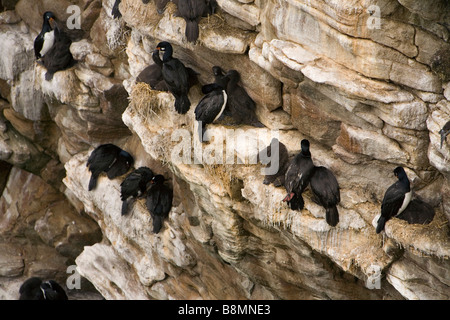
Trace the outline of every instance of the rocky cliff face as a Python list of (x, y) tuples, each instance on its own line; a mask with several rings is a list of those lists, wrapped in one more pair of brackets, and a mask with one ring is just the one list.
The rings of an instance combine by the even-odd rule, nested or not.
[[(444, 0), (425, 3), (417, 0), (385, 1), (218, 0), (217, 14), (200, 19), (200, 36), (196, 44), (187, 42), (184, 35), (185, 21), (175, 15), (176, 7), (171, 1), (160, 15), (153, 1), (121, 0), (121, 19), (111, 18), (112, 0), (48, 1), (3, 1), (0, 16), (1, 169), (0, 228), (0, 297), (15, 299), (20, 281), (33, 274), (65, 280), (67, 265), (76, 264), (78, 272), (90, 281), (105, 299), (450, 299), (450, 161), (450, 141), (440, 146), (439, 130), (450, 118), (450, 5)], [(208, 126), (215, 137), (236, 129), (249, 136), (248, 142), (265, 147), (276, 132), (292, 156), (299, 151), (301, 138), (310, 139), (313, 162), (333, 170), (341, 187), (340, 223), (331, 229), (326, 223), (324, 209), (312, 201), (309, 189), (305, 193), (305, 210), (292, 212), (282, 201), (286, 190), (262, 183), (261, 165), (234, 161), (228, 164), (208, 163), (206, 158), (215, 144), (197, 145), (193, 111), (201, 97), (200, 87), (214, 79), (210, 68), (215, 65), (240, 71), (241, 83), (257, 104), (257, 117), (267, 128), (239, 127), (221, 123)], [(124, 177), (111, 180), (101, 176), (95, 191), (86, 191), (90, 176), (85, 163), (94, 146), (108, 142), (122, 147), (134, 155), (136, 168), (145, 165), (169, 178), (174, 190), (174, 205), (160, 233), (152, 234), (151, 219), (142, 198), (135, 203), (128, 216), (121, 217), (120, 184)], [(152, 62), (151, 53), (161, 39), (173, 43), (175, 56), (199, 73), (199, 83), (190, 90), (191, 110), (185, 115), (178, 115), (173, 109), (174, 98), (168, 93), (153, 91), (134, 80)], [(55, 73), (53, 81), (45, 81), (45, 69), (34, 61), (33, 40), (41, 28), (43, 11), (52, 10), (62, 22), (71, 17), (66, 8), (74, 3), (81, 11), (81, 29), (73, 30), (72, 54), (79, 62), (68, 70)], [(423, 226), (398, 219), (389, 220), (383, 234), (376, 235), (373, 221), (379, 213), (384, 191), (394, 182), (393, 168), (404, 166), (413, 186), (414, 196), (434, 207), (434, 221)], [(181, 138), (188, 140), (189, 161), (177, 161)], [(244, 160), (245, 150), (237, 149), (237, 156)]]

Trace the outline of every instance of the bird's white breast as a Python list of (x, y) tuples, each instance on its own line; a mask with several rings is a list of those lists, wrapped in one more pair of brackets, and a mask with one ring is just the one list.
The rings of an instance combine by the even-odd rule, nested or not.
[(397, 214), (397, 215), (403, 212), (407, 207), (411, 200), (412, 195), (412, 191), (409, 191), (409, 192), (405, 194), (405, 197), (402, 205)]
[(44, 34), (44, 39), (43, 46), (40, 52), (41, 57), (43, 57), (52, 47), (54, 43), (54, 32), (53, 30)]

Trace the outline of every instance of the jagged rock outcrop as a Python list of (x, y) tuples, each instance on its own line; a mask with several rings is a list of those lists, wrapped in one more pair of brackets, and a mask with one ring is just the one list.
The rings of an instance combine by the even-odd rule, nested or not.
[[(121, 19), (111, 17), (112, 0), (70, 1), (81, 8), (81, 30), (74, 30), (71, 52), (78, 61), (74, 67), (55, 74), (53, 81), (45, 81), (45, 69), (34, 61), (32, 42), (40, 27), (41, 12), (54, 10), (62, 22), (69, 17), (66, 1), (43, 1), (19, 0), (16, 6), (0, 14), (0, 40), (8, 45), (0, 57), (0, 159), (8, 163), (2, 166), (4, 191), (0, 201), (0, 245), (4, 247), (0, 261), (0, 288), (6, 298), (14, 298), (12, 291), (25, 276), (36, 273), (63, 278), (63, 265), (67, 258), (74, 259), (79, 273), (90, 281), (106, 299), (449, 299), (450, 241), (450, 137), (440, 148), (440, 129), (450, 118), (450, 89), (443, 52), (450, 50), (449, 37), (450, 7), (446, 0), (426, 4), (416, 0), (322, 1), (220, 0), (217, 14), (199, 20), (200, 36), (196, 44), (185, 41), (185, 20), (175, 15), (176, 5), (170, 1), (163, 13), (158, 13), (153, 1), (121, 0)], [(324, 209), (313, 202), (310, 190), (304, 192), (305, 210), (292, 212), (282, 201), (285, 189), (263, 184), (262, 165), (252, 163), (245, 146), (266, 147), (276, 134), (292, 155), (299, 152), (301, 138), (310, 139), (313, 162), (331, 169), (341, 186), (340, 221), (336, 228), (326, 225)], [(127, 216), (121, 217), (120, 185), (123, 176), (112, 180), (100, 176), (96, 190), (86, 190), (90, 175), (85, 163), (95, 145), (112, 142), (133, 154), (136, 168), (145, 165), (169, 178), (174, 188), (174, 205), (160, 233), (154, 235), (144, 199), (138, 199)], [(239, 70), (241, 83), (257, 104), (256, 114), (266, 128), (230, 126), (227, 122), (207, 125), (216, 141), (199, 145), (193, 112), (201, 96), (200, 86), (213, 80), (211, 66)], [(172, 94), (153, 91), (134, 80), (152, 62), (151, 54), (160, 40), (171, 41), (176, 57), (199, 74), (199, 83), (190, 90), (191, 109), (185, 116), (174, 112)], [(431, 206), (435, 212), (432, 223), (419, 225), (395, 218), (388, 222), (383, 233), (377, 236), (374, 226), (385, 190), (394, 182), (393, 169), (400, 165), (406, 169), (416, 196)], [(240, 137), (233, 163), (217, 163), (220, 155), (212, 151), (233, 146), (233, 133)], [(20, 197), (18, 177), (29, 180), (30, 197)], [(32, 210), (17, 210), (26, 204), (37, 207)], [(48, 266), (40, 257), (55, 257)]]

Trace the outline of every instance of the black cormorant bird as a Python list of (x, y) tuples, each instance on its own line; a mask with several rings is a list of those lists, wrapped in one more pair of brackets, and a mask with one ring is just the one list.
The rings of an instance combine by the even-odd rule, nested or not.
[(140, 167), (129, 174), (128, 174), (121, 184), (121, 195), (122, 205), (121, 214), (125, 216), (128, 212), (129, 201), (133, 200), (138, 197), (140, 197), (145, 193), (148, 183), (152, 180), (153, 176), (152, 170), (147, 167)]
[(256, 105), (252, 98), (248, 95), (245, 89), (241, 87), (238, 83), (240, 79), (239, 71), (233, 70), (229, 70), (226, 76), (230, 79), (227, 86), (228, 100), (227, 104), (230, 111), (231, 115), (238, 124), (246, 124), (255, 126), (260, 127), (265, 126), (261, 124), (255, 114)]
[(26, 280), (21, 286), (19, 290), (20, 295), (19, 300), (68, 300), (67, 294), (61, 286), (55, 281), (51, 280), (44, 282), (38, 277), (33, 277)]
[(112, 10), (111, 15), (116, 19), (122, 17), (122, 15), (119, 9), (119, 5), (121, 2), (121, 0), (116, 0), (112, 8)]
[(161, 67), (163, 79), (166, 83), (169, 90), (175, 98), (175, 109), (180, 114), (184, 114), (188, 112), (190, 108), (190, 102), (188, 97), (189, 87), (189, 74), (187, 69), (181, 61), (173, 57), (173, 49), (171, 44), (167, 42), (160, 42), (157, 46), (157, 52), (163, 52), (163, 59), (161, 60), (158, 53), (154, 51), (154, 61)]
[(55, 16), (52, 12), (48, 11), (43, 14), (43, 25), (41, 31), (35, 39), (34, 42), (34, 50), (36, 59), (40, 59), (51, 49), (54, 44), (55, 40), (54, 27), (55, 29)]
[(162, 227), (163, 221), (168, 215), (171, 209), (172, 205), (173, 194), (173, 190), (164, 184), (165, 178), (161, 175), (155, 175), (152, 179), (149, 187), (147, 191), (147, 197), (146, 204), (151, 216), (153, 220), (153, 232), (158, 234)]
[(326, 221), (329, 225), (334, 227), (338, 224), (339, 220), (339, 214), (336, 206), (340, 201), (340, 188), (336, 178), (332, 172), (328, 169), (322, 166), (318, 166), (313, 169), (313, 173), (310, 180), (310, 184), (312, 192), (313, 193), (315, 202), (322, 206), (326, 209)]
[(203, 142), (203, 136), (206, 129), (206, 125), (212, 123), (220, 118), (225, 109), (227, 102), (227, 98), (226, 87), (229, 80), (227, 77), (222, 77), (224, 78), (218, 79), (215, 83), (206, 85), (201, 89), (205, 94), (199, 102), (194, 112), (195, 114), (195, 120), (199, 122), (198, 131), (199, 137), (201, 142)]
[(40, 59), (41, 63), (47, 70), (45, 78), (49, 82), (53, 77), (54, 73), (71, 67), (76, 63), (70, 51), (70, 47), (72, 42), (71, 38), (63, 30), (59, 28), (57, 23), (56, 18), (52, 12), (49, 11), (43, 14), (43, 27), (41, 33), (36, 38), (34, 44), (35, 55), (37, 59)]
[[(267, 185), (271, 183), (276, 187), (283, 186), (285, 181), (285, 174), (289, 165), (289, 154), (286, 146), (277, 139), (273, 138), (270, 144), (263, 150), (259, 152), (258, 157), (258, 161), (266, 165), (266, 167), (271, 167), (277, 164), (272, 163), (273, 156), (272, 153), (272, 149), (276, 150), (278, 149), (278, 167), (277, 171), (273, 174), (266, 174), (263, 183)], [(265, 158), (269, 162), (263, 162)]]
[(86, 166), (88, 166), (91, 173), (88, 190), (91, 191), (96, 187), (98, 176), (105, 171), (109, 179), (113, 179), (126, 173), (134, 163), (133, 157), (127, 152), (115, 145), (111, 144), (103, 144), (94, 149), (88, 159)]
[(191, 42), (195, 42), (198, 38), (199, 34), (199, 28), (198, 23), (201, 17), (208, 11), (208, 7), (206, 1), (207, 0), (183, 0), (178, 2), (178, 11), (181, 17), (183, 17), (186, 22), (185, 34), (187, 41)]
[[(168, 87), (162, 76), (162, 67), (160, 64), (161, 60), (159, 58), (159, 51), (155, 50), (152, 55), (152, 58), (155, 63), (150, 65), (142, 70), (140, 74), (136, 77), (136, 82), (143, 82), (148, 84), (152, 89), (160, 91), (169, 91)], [(190, 88), (198, 83), (198, 73), (189, 67), (185, 67), (188, 73), (188, 87)]]
[(394, 175), (399, 179), (394, 184), (389, 187), (385, 193), (382, 203), (381, 208), (381, 215), (377, 222), (376, 233), (380, 233), (384, 228), (387, 221), (403, 212), (411, 201), (412, 192), (410, 188), (410, 182), (405, 171), (402, 167), (398, 167), (394, 169)]
[(443, 144), (443, 143), (445, 140), (447, 135), (450, 134), (450, 121), (448, 121), (439, 132), (440, 136), (441, 134), (441, 139), (440, 148), (442, 148)]
[(309, 183), (314, 167), (309, 148), (311, 143), (306, 139), (301, 140), (301, 152), (295, 156), (289, 165), (285, 175), (285, 180), (284, 184), (287, 194), (283, 201), (289, 203), (291, 210), (302, 210), (304, 206), (304, 202), (302, 197), (302, 193)]

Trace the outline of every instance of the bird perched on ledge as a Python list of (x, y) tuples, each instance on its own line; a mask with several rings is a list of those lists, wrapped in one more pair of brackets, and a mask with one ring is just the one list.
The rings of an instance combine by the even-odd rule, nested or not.
[(137, 198), (142, 196), (146, 192), (147, 184), (153, 179), (153, 174), (152, 170), (147, 167), (140, 167), (129, 174), (127, 176), (120, 185), (121, 189), (121, 195), (122, 205), (121, 214), (125, 216), (128, 212), (128, 208), (129, 202)]
[(313, 201), (324, 207), (326, 211), (326, 221), (329, 225), (333, 227), (337, 225), (339, 221), (339, 214), (337, 209), (337, 205), (340, 201), (340, 190), (339, 185), (336, 178), (330, 170), (322, 166), (318, 166), (313, 169), (313, 171), (310, 182), (311, 190), (313, 194)]
[(172, 206), (173, 194), (173, 190), (164, 184), (165, 180), (164, 175), (155, 175), (152, 179), (150, 183), (149, 189), (147, 191), (147, 199), (146, 204), (151, 216), (153, 220), (153, 232), (158, 234), (162, 227), (164, 219), (168, 216)]
[(34, 42), (34, 50), (36, 59), (40, 59), (51, 49), (54, 44), (55, 40), (55, 33), (54, 29), (56, 25), (54, 12), (46, 11), (43, 16), (43, 25), (41, 31), (35, 39)]
[(381, 207), (381, 214), (377, 222), (376, 233), (380, 233), (384, 228), (387, 221), (403, 212), (407, 207), (411, 201), (412, 193), (410, 186), (410, 182), (405, 171), (403, 167), (396, 167), (394, 170), (394, 174), (398, 180), (387, 189), (384, 196)]
[(287, 192), (286, 196), (283, 200), (283, 202), (287, 202), (292, 210), (302, 210), (304, 206), (304, 201), (302, 197), (302, 193), (308, 185), (313, 172), (314, 166), (309, 148), (311, 143), (306, 139), (301, 140), (301, 152), (294, 157), (289, 165), (285, 175), (285, 181), (284, 185)]
[(126, 173), (134, 163), (133, 157), (127, 152), (113, 144), (103, 144), (94, 149), (88, 159), (86, 165), (91, 173), (88, 189), (90, 191), (96, 188), (98, 176), (105, 171), (109, 179), (113, 179)]
[[(189, 110), (191, 104), (188, 97), (189, 89), (189, 74), (187, 69), (181, 61), (173, 57), (173, 48), (171, 44), (167, 42), (159, 42), (153, 56), (154, 62), (161, 67), (162, 76), (169, 90), (175, 98), (175, 109), (180, 114), (186, 114)], [(162, 60), (159, 55), (160, 51), (163, 55)]]

